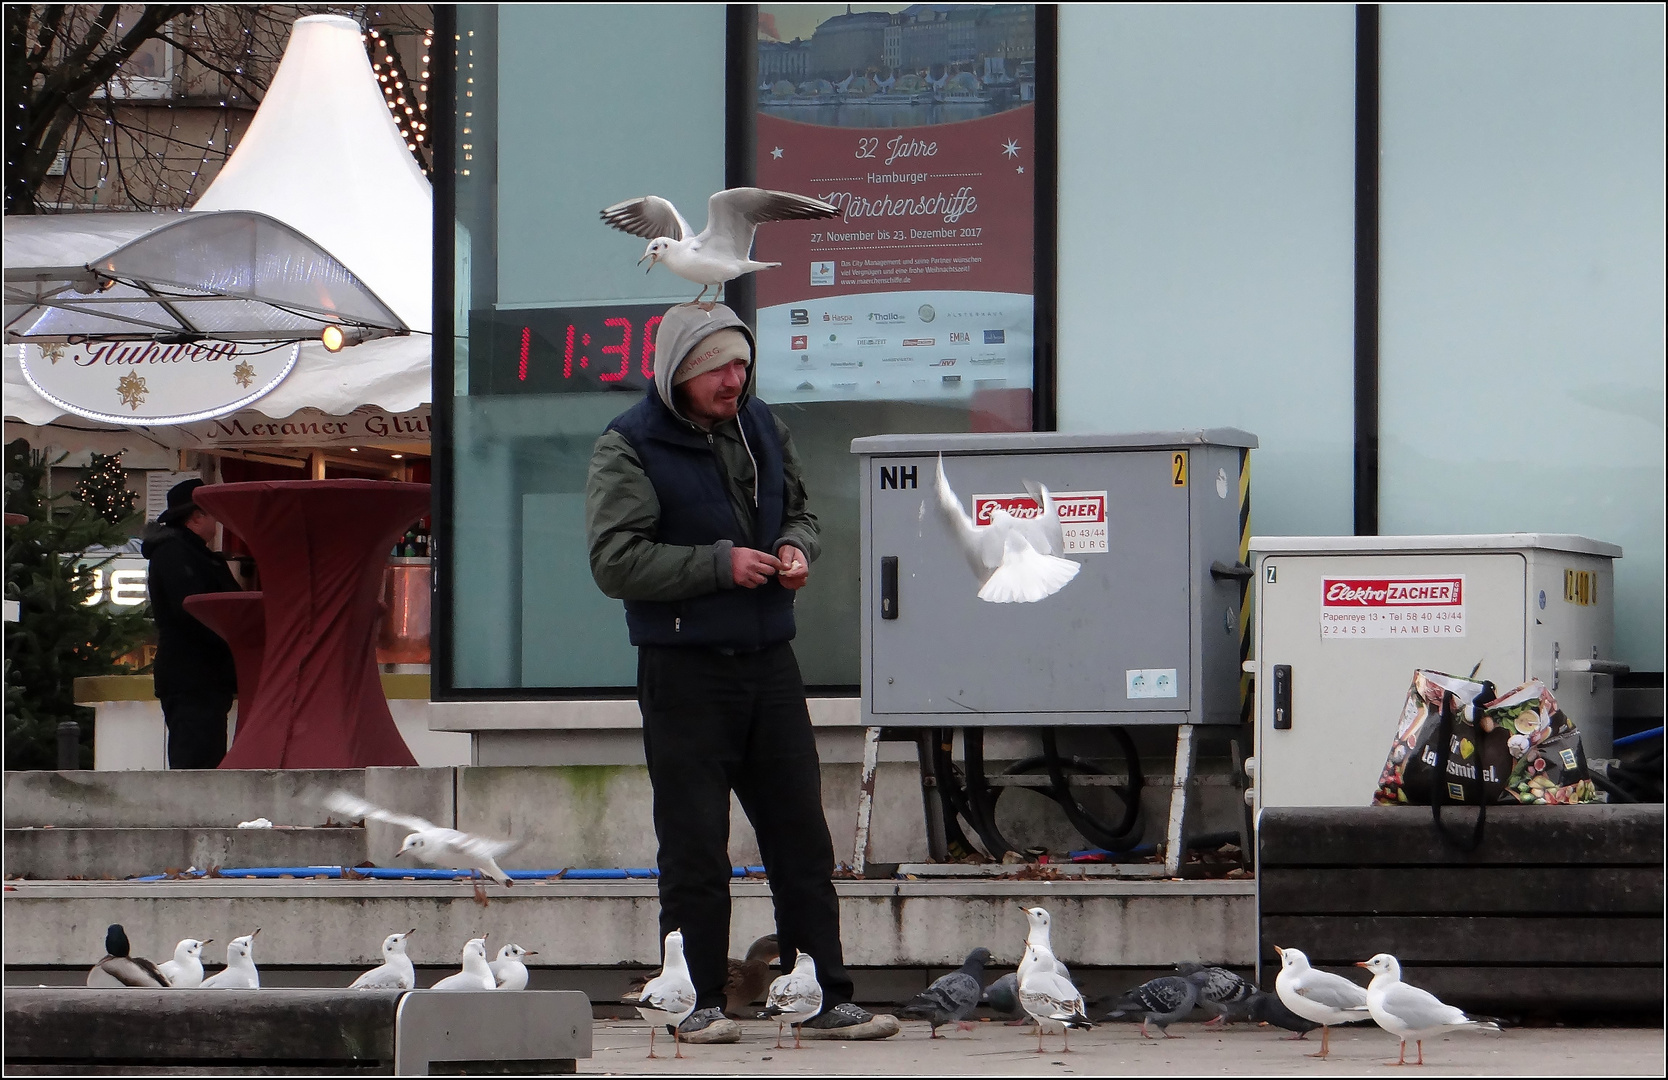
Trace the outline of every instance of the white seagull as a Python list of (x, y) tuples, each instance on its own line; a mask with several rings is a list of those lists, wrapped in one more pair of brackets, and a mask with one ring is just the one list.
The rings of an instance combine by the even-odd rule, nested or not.
[(529, 973), (521, 958), (525, 956), (536, 955), (536, 951), (527, 950), (515, 943), (509, 943), (500, 948), (496, 958), (490, 965), (498, 989), (513, 990), (523, 990), (528, 986)]
[(1329, 1026), (1367, 1018), (1368, 990), (1341, 975), (1312, 968), (1305, 953), (1297, 949), (1276, 947), (1283, 966), (1276, 980), (1276, 992), (1281, 1002), (1296, 1015), (1322, 1025), (1323, 1035), (1320, 1051), (1306, 1056), (1325, 1058), (1329, 1054)]
[(407, 954), (406, 939), (415, 932), (414, 928), (405, 932), (387, 935), (381, 947), (383, 960), (381, 964), (361, 974), (350, 985), (349, 989), (370, 990), (396, 989), (409, 991), (415, 987), (415, 974), (414, 967)]
[(1070, 973), (1065, 964), (1059, 961), (1053, 953), (1051, 939), (1051, 914), (1041, 906), (1027, 907), (1020, 905), (1028, 920), (1028, 932), (1026, 938), (1027, 950), (1021, 961), (1016, 974), (1022, 980), (1032, 967), (1039, 963), (1047, 962), (1055, 973), (1069, 980)]
[(1045, 946), (1028, 943), (1025, 958), (1022, 962), (1018, 994), (1020, 1005), (1038, 1024), (1038, 1053), (1043, 1053), (1043, 1033), (1061, 1032), (1064, 1041), (1062, 1053), (1070, 1052), (1068, 1030), (1074, 1027), (1089, 1029), (1094, 1026), (1086, 1015), (1084, 998), (1069, 979), (1058, 973), (1055, 959)]
[(221, 971), (204, 979), (200, 985), (200, 989), (258, 989), (260, 985), (258, 971), (252, 957), (254, 937), (261, 931), (257, 928), (252, 934), (232, 939), (226, 948), (227, 966)]
[(440, 990), (487, 991), (496, 989), (496, 982), (486, 957), (486, 937), (472, 938), (464, 946), (461, 955), (461, 971), (441, 979), (430, 988)]
[(675, 1058), (683, 1058), (677, 1027), (695, 1011), (697, 994), (684, 957), (684, 940), (681, 931), (675, 930), (666, 935), (663, 946), (663, 966), (660, 974), (646, 984), (637, 998), (624, 998), (623, 1002), (636, 1008), (639, 1014), (650, 1026), (649, 1058), (654, 1058), (653, 1047), (656, 1029), (663, 1024), (673, 1027), (676, 1051)]
[(769, 987), (766, 1007), (759, 1017), (778, 1020), (778, 1037), (776, 1048), (780, 1049), (783, 1025), (791, 1025), (795, 1032), (794, 1049), (802, 1048), (800, 1040), (800, 1025), (817, 1015), (823, 1007), (823, 992), (817, 977), (814, 959), (804, 951), (796, 951), (795, 965), (791, 971), (775, 979)]
[(938, 505), (980, 583), (979, 598), (991, 603), (1027, 603), (1041, 600), (1060, 590), (1076, 576), (1082, 565), (1062, 557), (1064, 544), (1057, 508), (1048, 487), (1026, 483), (1041, 509), (1036, 517), (1018, 518), (1000, 507), (993, 509), (989, 525), (976, 525), (947, 481), (941, 454), (937, 464), (936, 490)]
[(325, 808), (351, 818), (372, 819), (411, 830), (405, 838), (396, 856), (409, 853), (421, 861), (436, 867), (473, 871), (484, 875), (507, 888), (513, 882), (498, 865), (495, 859), (517, 848), (518, 842), (488, 838), (438, 826), (422, 818), (393, 812), (342, 791), (334, 791), (322, 799)]
[(650, 241), (640, 262), (663, 262), (675, 274), (703, 287), (695, 302), (700, 304), (708, 288), (716, 286), (715, 303), (726, 282), (746, 273), (776, 267), (779, 263), (754, 261), (751, 254), (756, 226), (765, 222), (839, 217), (839, 208), (819, 200), (795, 194), (745, 186), (718, 192), (709, 197), (707, 227), (697, 235), (669, 200), (651, 195), (619, 202), (601, 211), (601, 219), (612, 227)]
[(1401, 1055), (1396, 1065), (1405, 1065), (1405, 1044), (1408, 1038), (1415, 1038), (1418, 1051), (1417, 1065), (1422, 1065), (1422, 1038), (1450, 1030), (1475, 1030), (1499, 1032), (1499, 1025), (1491, 1021), (1472, 1020), (1459, 1008), (1444, 1003), (1427, 991), (1401, 982), (1399, 961), (1391, 954), (1381, 953), (1357, 965), (1368, 969), (1374, 976), (1367, 989), (1367, 1006), (1373, 1020), (1401, 1040)]
[(180, 941), (177, 945), (172, 959), (159, 965), (159, 970), (173, 988), (198, 988), (204, 980), (204, 973), (200, 957), (203, 947), (214, 939), (201, 940), (188, 938)]

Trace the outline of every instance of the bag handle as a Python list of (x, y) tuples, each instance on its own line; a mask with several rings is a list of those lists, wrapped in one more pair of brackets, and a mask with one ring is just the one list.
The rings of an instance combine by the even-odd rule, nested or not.
[(1487, 805), (1483, 798), (1481, 777), (1459, 778), (1463, 788), (1468, 784), (1475, 786), (1478, 810), (1471, 836), (1467, 839), (1450, 831), (1442, 823), (1441, 808), (1448, 800), (1449, 765), (1455, 713), (1458, 707), (1458, 698), (1450, 691), (1444, 690), (1439, 716), (1439, 725), (1431, 793), (1431, 804), (1435, 828), (1446, 840), (1465, 852), (1475, 851), (1481, 844), (1486, 817)]

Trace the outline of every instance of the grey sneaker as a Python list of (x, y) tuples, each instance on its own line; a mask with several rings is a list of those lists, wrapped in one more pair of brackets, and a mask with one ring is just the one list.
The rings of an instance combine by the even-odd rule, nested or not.
[(710, 1007), (695, 1011), (679, 1025), (678, 1034), (682, 1041), (695, 1044), (728, 1043), (739, 1042), (741, 1035), (740, 1025), (726, 1017), (720, 1007)]
[(848, 1002), (827, 1009), (801, 1026), (801, 1034), (807, 1039), (852, 1040), (867, 1040), (887, 1038), (898, 1033), (901, 1027), (895, 1016), (888, 1014), (874, 1015), (859, 1006)]

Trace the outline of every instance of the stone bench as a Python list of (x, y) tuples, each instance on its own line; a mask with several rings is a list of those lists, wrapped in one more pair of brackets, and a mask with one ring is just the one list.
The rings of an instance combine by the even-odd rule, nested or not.
[(7, 1075), (31, 1074), (205, 1072), (429, 1075), (471, 1073), (575, 1073), (578, 1058), (591, 1057), (592, 1013), (586, 995), (571, 991), (361, 991), (294, 989), (231, 991), (76, 989), (7, 987), (4, 994), (4, 1062)]

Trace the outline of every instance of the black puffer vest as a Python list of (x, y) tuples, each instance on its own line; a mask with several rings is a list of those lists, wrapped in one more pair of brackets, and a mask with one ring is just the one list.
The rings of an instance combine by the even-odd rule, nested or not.
[[(755, 398), (747, 401), (736, 418), (756, 461), (758, 504), (750, 530), (742, 528), (731, 501), (722, 463), (709, 435), (698, 433), (671, 413), (652, 387), (641, 402), (609, 424), (632, 444), (656, 493), (661, 510), (655, 541), (665, 544), (699, 546), (728, 540), (738, 546), (764, 549), (780, 536), (783, 521), (785, 484), (782, 445), (769, 409)], [(773, 578), (755, 589), (735, 587), (680, 601), (624, 601), (632, 645), (689, 645), (752, 651), (794, 638), (793, 593)]]

